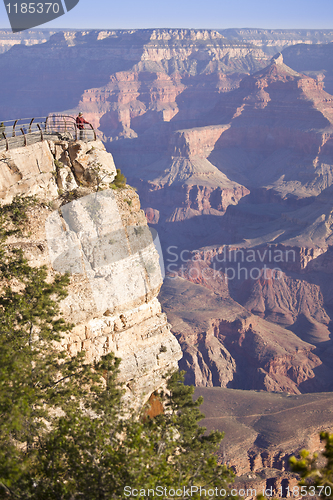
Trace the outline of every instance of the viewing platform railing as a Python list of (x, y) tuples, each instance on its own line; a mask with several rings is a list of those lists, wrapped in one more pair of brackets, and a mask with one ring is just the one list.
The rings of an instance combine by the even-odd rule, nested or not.
[(63, 140), (72, 141), (81, 140), (87, 142), (96, 140), (96, 133), (93, 127), (90, 123), (83, 125), (85, 129), (79, 130), (75, 117), (62, 115), (50, 115), (47, 117), (24, 118), (14, 120), (0, 121), (0, 151), (5, 150), (13, 149), (26, 146), (46, 139), (55, 140)]

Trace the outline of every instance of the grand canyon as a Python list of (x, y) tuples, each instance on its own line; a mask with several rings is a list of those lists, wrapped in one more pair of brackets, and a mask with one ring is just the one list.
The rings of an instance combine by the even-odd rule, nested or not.
[[(75, 116), (80, 111), (96, 130), (98, 137), (138, 194), (149, 225), (157, 231), (162, 246), (166, 276), (158, 298), (183, 352), (178, 366), (186, 371), (186, 382), (196, 386), (196, 394), (204, 396), (205, 426), (226, 431), (221, 457), (236, 470), (242, 484), (256, 484), (258, 488), (274, 486), (276, 496), (281, 485), (298, 483), (288, 469), (288, 458), (302, 448), (319, 449), (319, 430), (333, 430), (332, 410), (333, 224), (333, 30), (230, 30), (153, 29), (149, 30), (60, 31), (33, 30), (14, 35), (0, 30), (0, 69), (3, 76), (0, 120), (59, 114)], [(306, 418), (297, 418), (305, 406)]]

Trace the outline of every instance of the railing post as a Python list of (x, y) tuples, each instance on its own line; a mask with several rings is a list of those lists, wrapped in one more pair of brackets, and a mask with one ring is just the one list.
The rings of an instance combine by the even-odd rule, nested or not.
[(20, 128), (21, 131), (24, 137), (24, 146), (27, 146), (27, 140), (26, 135), (23, 129), (24, 128)]
[(5, 132), (2, 132), (2, 134), (6, 142), (6, 151), (10, 150), (9, 149), (9, 145), (8, 140), (6, 136)]
[(94, 141), (96, 141), (96, 133), (94, 127), (90, 124), (89, 124), (91, 128), (93, 131), (94, 137)]
[[(53, 116), (41, 117), (42, 118), (37, 117), (24, 119), (17, 119), (13, 122), (12, 126), (11, 137), (17, 137), (16, 130), (20, 130), (24, 140), (24, 146), (28, 146), (28, 136), (33, 133), (32, 130), (32, 126), (36, 127), (40, 134), (40, 139), (41, 141), (45, 140), (44, 135), (48, 133), (55, 134), (63, 131), (66, 133), (70, 131), (71, 139), (68, 139), (77, 141), (82, 134), (82, 139), (86, 141), (97, 140), (97, 135), (92, 123), (87, 124), (93, 133), (93, 138), (89, 139), (90, 135), (86, 132), (81, 134), (81, 132), (77, 125), (75, 117), (63, 115), (51, 115)], [(2, 130), (7, 130), (3, 127), (0, 127), (0, 138), (4, 138), (6, 142), (6, 150), (8, 150), (10, 146), (10, 140)], [(22, 122), (22, 127), (17, 126), (18, 122)], [(43, 120), (39, 123), (35, 120), (40, 120)]]
[(41, 134), (41, 140), (43, 141), (44, 140), (43, 133), (42, 129), (38, 123), (37, 122), (37, 126)]
[(16, 135), (15, 128), (18, 121), (18, 120), (19, 119), (15, 120), (13, 127), (12, 137), (15, 137)]

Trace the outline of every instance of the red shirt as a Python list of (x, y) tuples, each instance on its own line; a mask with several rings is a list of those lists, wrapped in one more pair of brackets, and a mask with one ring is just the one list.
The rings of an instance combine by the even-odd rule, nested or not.
[(90, 123), (86, 121), (83, 117), (84, 116), (78, 116), (76, 119), (76, 123), (78, 127), (79, 131), (80, 130), (84, 129), (84, 125), (82, 124), (88, 124)]

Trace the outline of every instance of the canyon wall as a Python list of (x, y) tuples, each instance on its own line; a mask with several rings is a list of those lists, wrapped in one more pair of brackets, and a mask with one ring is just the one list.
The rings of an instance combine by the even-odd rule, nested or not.
[(306, 45), (331, 43), (333, 40), (333, 31), (328, 29), (324, 30), (308, 29), (264, 29), (240, 28), (232, 29), (219, 30), (220, 33), (228, 39), (237, 40), (250, 43), (260, 48), (266, 53), (272, 56), (287, 47), (302, 44)]
[(0, 29), (0, 54), (1, 54), (7, 51), (15, 45), (24, 45), (29, 46), (41, 43), (45, 43), (57, 30), (41, 29), (29, 30), (25, 30), (17, 33), (13, 33), (11, 29)]
[[(47, 265), (51, 277), (57, 272), (69, 272), (71, 276), (67, 297), (60, 303), (64, 319), (75, 324), (71, 332), (63, 338), (60, 345), (72, 355), (84, 349), (88, 361), (92, 361), (111, 351), (121, 358), (120, 379), (125, 385), (125, 398), (135, 407), (146, 401), (152, 392), (165, 384), (164, 375), (177, 369), (177, 362), (181, 356), (181, 350), (177, 341), (170, 331), (170, 326), (157, 298), (162, 281), (158, 255), (137, 195), (130, 186), (120, 190), (106, 189), (97, 192), (97, 187), (106, 187), (115, 179), (116, 171), (112, 157), (100, 142), (84, 143), (80, 141), (70, 143), (60, 140), (56, 142), (46, 141), (23, 148), (0, 153), (2, 174), (1, 200), (8, 203), (16, 194), (37, 196), (40, 202), (28, 210), (28, 219), (23, 236), (11, 237), (9, 244), (22, 249), (32, 265)], [(97, 178), (96, 166), (103, 169), (102, 185)]]
[[(10, 119), (14, 116), (44, 116), (54, 112), (78, 113), (79, 108), (100, 132), (103, 139), (129, 137), (157, 123), (169, 122), (180, 110), (179, 119), (193, 119), (198, 113), (198, 105), (203, 109), (217, 98), (220, 93), (237, 86), (241, 76), (264, 66), (268, 57), (259, 49), (249, 44), (229, 41), (215, 30), (150, 29), (146, 30), (65, 31), (55, 33), (45, 42), (30, 47), (17, 43), (9, 50), (0, 55), (0, 69), (6, 76), (2, 92), (4, 98), (0, 107), (1, 119)], [(6, 36), (7, 44), (13, 39)]]

